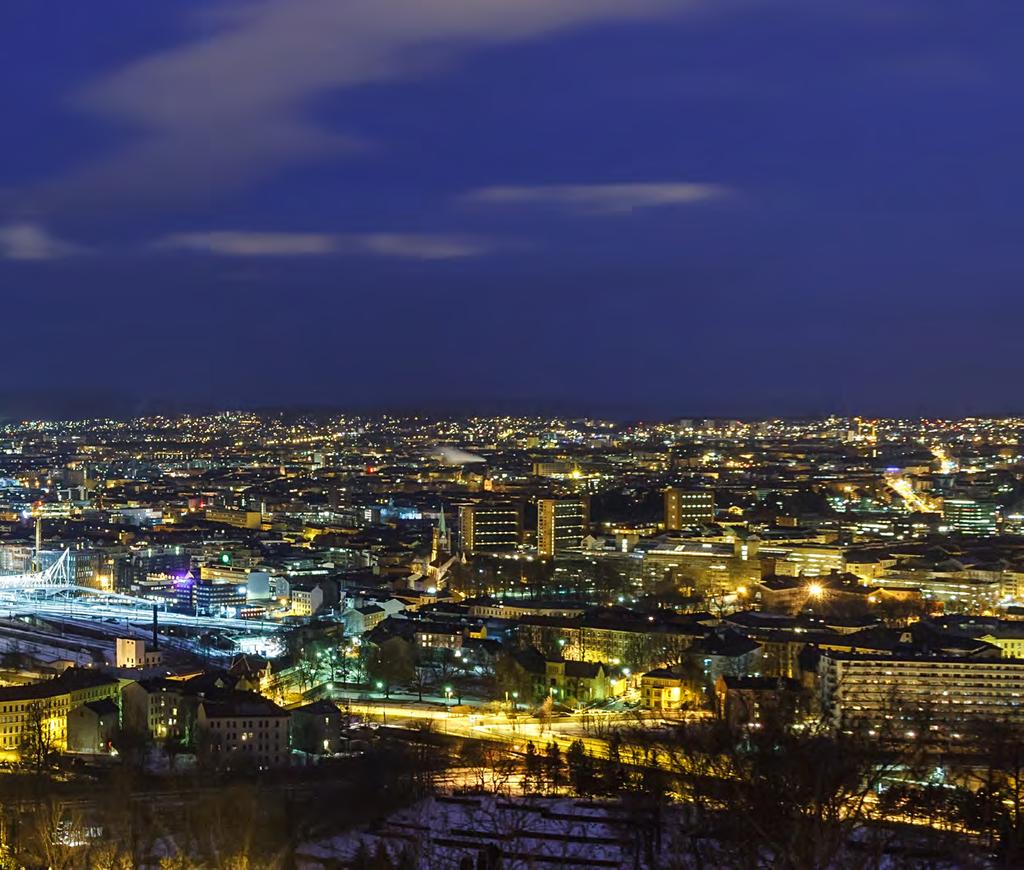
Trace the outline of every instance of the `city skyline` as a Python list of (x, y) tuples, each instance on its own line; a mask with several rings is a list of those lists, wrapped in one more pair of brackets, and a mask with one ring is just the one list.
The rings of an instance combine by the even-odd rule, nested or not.
[(933, 0), (98, 0), (85, 4), (38, 0), (0, 5), (0, 309), (7, 373), (0, 386), (0, 868), (496, 870), (541, 866), (646, 870), (1024, 867), (1024, 397), (1019, 386), (1024, 308), (1021, 7)]
[(1015, 148), (1022, 126), (1011, 106), (1024, 69), (1013, 36), (1021, 12), (941, 3), (758, 3), (596, 2), (301, 2), (134, 4), (110, 0), (106, 16), (39, 3), (3, 10), (8, 41), (0, 66), (13, 84), (0, 98), (6, 142), (0, 177), (0, 280), (18, 373), (0, 391), (0, 417), (123, 415), (169, 410), (280, 406), (600, 414), (622, 418), (801, 415), (956, 416), (1018, 412), (1016, 322), (1022, 314)]
[(614, 421), (563, 415), (462, 417), (231, 412), (138, 418), (0, 422), (0, 784), (6, 839), (0, 857), (8, 866), (150, 867), (174, 848), (176, 866), (243, 865), (378, 868), (499, 867), (511, 862), (633, 868), (774, 865), (812, 869), (864, 865), (865, 847), (947, 868), (1022, 864), (1024, 829), (1016, 809), (1024, 709), (1024, 418)]

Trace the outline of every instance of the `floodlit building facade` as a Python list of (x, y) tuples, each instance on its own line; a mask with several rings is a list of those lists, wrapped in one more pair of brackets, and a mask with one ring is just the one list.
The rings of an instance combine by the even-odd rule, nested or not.
[[(67, 722), (69, 714), (83, 704), (104, 700), (119, 702), (119, 682), (116, 678), (83, 668), (71, 668), (51, 680), (19, 686), (0, 687), (0, 749), (17, 753), (27, 739), (33, 739), (41, 735), (44, 742), (56, 751), (67, 750)], [(38, 728), (38, 734), (31, 733)]]

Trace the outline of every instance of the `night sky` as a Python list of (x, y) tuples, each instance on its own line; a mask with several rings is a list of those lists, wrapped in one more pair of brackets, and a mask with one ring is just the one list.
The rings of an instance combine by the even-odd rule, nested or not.
[(0, 5), (0, 316), (6, 328), (0, 415), (128, 413), (175, 407), (312, 406), (586, 411), (625, 416), (821, 414), (951, 415), (1024, 410), (1024, 172), (1024, 4), (928, 0), (271, 0), (182, 2), (9, 0)]

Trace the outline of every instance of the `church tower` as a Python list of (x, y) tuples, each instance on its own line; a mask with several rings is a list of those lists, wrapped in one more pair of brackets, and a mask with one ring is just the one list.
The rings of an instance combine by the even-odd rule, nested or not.
[(447, 528), (444, 508), (442, 503), (441, 510), (437, 526), (433, 529), (431, 553), (431, 563), (437, 562), (442, 555), (446, 557), (451, 554), (451, 533)]

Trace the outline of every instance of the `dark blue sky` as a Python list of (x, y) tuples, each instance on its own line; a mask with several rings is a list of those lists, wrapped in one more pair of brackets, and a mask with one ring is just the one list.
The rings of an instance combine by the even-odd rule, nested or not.
[(8, 375), (0, 389), (0, 415), (38, 409), (55, 413), (186, 404), (589, 408), (622, 415), (952, 414), (1022, 410), (1024, 196), (1024, 7), (1014, 4), (895, 0), (267, 0), (158, 3), (106, 0), (72, 4), (37, 0), (1, 5), (0, 315), (7, 325)]

